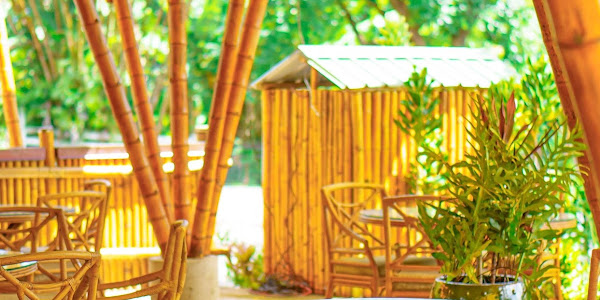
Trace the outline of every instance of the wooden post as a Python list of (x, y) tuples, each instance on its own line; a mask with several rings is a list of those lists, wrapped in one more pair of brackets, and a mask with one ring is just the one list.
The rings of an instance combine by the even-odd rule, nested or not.
[(534, 0), (534, 4), (542, 32), (543, 39), (549, 55), (562, 105), (570, 127), (576, 126), (578, 119), (584, 130), (584, 140), (589, 149), (579, 159), (580, 165), (588, 167), (589, 174), (585, 178), (585, 190), (587, 198), (594, 220), (597, 235), (600, 236), (600, 203), (598, 199), (600, 163), (600, 119), (597, 114), (599, 106), (597, 102), (600, 97), (600, 87), (597, 83), (600, 79), (600, 28), (597, 23), (600, 18), (600, 4), (596, 1), (576, 0), (565, 2), (558, 0)]
[(3, 14), (0, 14), (0, 89), (1, 93), (0, 98), (2, 101), (5, 120), (9, 136), (9, 143), (11, 147), (23, 147), (23, 141), (22, 132), (21, 132), (16, 99), (16, 89), (10, 56), (7, 34), (7, 30)]
[[(38, 135), (39, 139), (40, 147), (45, 148), (46, 152), (45, 166), (50, 167), (56, 167), (56, 155), (54, 141), (54, 134), (52, 129), (45, 128), (38, 131)], [(57, 193), (57, 184), (56, 179), (46, 179), (46, 193)]]

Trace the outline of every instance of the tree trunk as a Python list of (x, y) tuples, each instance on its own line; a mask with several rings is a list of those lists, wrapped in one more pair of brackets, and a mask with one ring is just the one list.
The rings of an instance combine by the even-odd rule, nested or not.
[(600, 4), (596, 1), (576, 0), (565, 2), (558, 0), (534, 0), (534, 4), (539, 21), (544, 41), (550, 58), (562, 105), (570, 126), (575, 126), (578, 119), (584, 130), (584, 140), (588, 148), (583, 157), (579, 158), (579, 164), (589, 167), (589, 174), (584, 177), (586, 195), (592, 212), (597, 233), (600, 237), (600, 206), (597, 193), (600, 187), (598, 179), (600, 168), (600, 119), (597, 114), (599, 107), (597, 102), (600, 97), (600, 86), (597, 84), (600, 80), (600, 28), (597, 23), (600, 18)]
[(43, 37), (42, 43), (44, 47), (51, 73), (53, 78), (57, 78), (57, 69), (53, 53), (51, 48), (49, 42), (50, 37), (37, 8), (36, 2), (32, 0), (28, 0), (31, 11), (33, 16), (34, 26), (36, 26), (36, 30), (41, 28), (44, 34), (44, 39)]
[[(358, 40), (359, 44), (364, 45), (368, 44), (366, 39), (364, 37), (360, 32), (357, 27), (358, 24), (356, 22), (353, 18), (349, 10), (342, 0), (336, 0), (336, 2), (344, 14), (350, 25), (352, 30), (356, 36), (357, 40)], [(385, 17), (384, 15), (381, 17)]]
[(215, 185), (215, 189), (210, 207), (212, 210), (209, 216), (209, 221), (207, 229), (208, 237), (205, 241), (204, 249), (209, 249), (214, 231), (215, 227), (216, 213), (221, 192), (226, 179), (228, 168), (228, 161), (231, 156), (242, 110), (243, 108), (249, 79), (260, 35), (260, 30), (264, 17), (268, 0), (251, 0), (249, 6), (244, 23), (238, 58), (236, 64), (236, 71), (229, 100), (227, 114), (223, 136), (222, 147), (220, 153)]
[[(187, 48), (186, 24), (187, 18), (187, 5), (185, 0), (169, 0), (168, 17), (168, 24), (170, 51), (169, 56), (169, 75), (171, 102), (171, 125), (173, 160), (174, 165), (173, 180), (173, 197), (175, 205), (175, 219), (185, 219), (191, 221), (192, 215), (189, 184), (188, 153), (189, 145), (188, 141), (189, 135), (189, 119), (187, 77), (186, 66)], [(187, 229), (191, 232), (191, 227)]]
[(169, 235), (169, 225), (167, 217), (161, 202), (157, 185), (147, 160), (131, 110), (127, 100), (125, 90), (120, 81), (112, 55), (108, 48), (107, 43), (103, 35), (97, 13), (95, 9), (93, 0), (75, 0), (80, 19), (88, 41), (101, 75), (105, 91), (121, 133), (135, 175), (143, 198), (159, 245), (164, 250)]
[(415, 25), (410, 23), (410, 13), (406, 4), (403, 0), (390, 0), (391, 5), (398, 13), (400, 15), (404, 17), (406, 22), (408, 25), (409, 32), (411, 33), (411, 41), (417, 46), (425, 46), (426, 44), (424, 39), (418, 31), (419, 27)]
[(457, 34), (452, 37), (452, 46), (457, 47), (464, 47), (466, 43), (466, 39), (469, 34), (469, 31), (464, 29), (460, 29), (457, 33)]
[(149, 101), (145, 78), (138, 51), (138, 47), (134, 32), (134, 23), (131, 16), (130, 6), (127, 0), (117, 0), (114, 2), (117, 19), (119, 29), (128, 72), (131, 80), (131, 86), (132, 94), (143, 137), (143, 142), (153, 174), (158, 186), (162, 203), (170, 224), (174, 219), (174, 215), (173, 204), (171, 200), (169, 181), (163, 171), (162, 164), (153, 114), (153, 108)]
[(210, 113), (209, 129), (205, 149), (204, 163), (200, 180), (198, 183), (197, 198), (198, 198), (193, 226), (189, 257), (195, 257), (210, 249), (201, 249), (202, 243), (206, 237), (207, 233), (206, 229), (208, 222), (211, 200), (213, 195), (217, 165), (220, 153), (228, 101), (232, 87), (237, 58), (240, 32), (240, 27), (244, 10), (244, 0), (232, 0), (229, 4), (226, 20), (226, 26), (224, 38), (222, 44), (221, 54), (215, 87), (213, 94)]
[(29, 32), (31, 36), (31, 40), (34, 48), (38, 57), (44, 76), (45, 80), (48, 82), (53, 82), (54, 80), (47, 63), (45, 55), (36, 32), (35, 31), (35, 27), (31, 18), (25, 14), (25, 6), (24, 2), (20, 1), (13, 0), (13, 9), (21, 15), (22, 22)]
[(9, 137), (9, 145), (12, 147), (23, 147), (23, 142), (18, 113), (18, 108), (16, 100), (16, 89), (12, 67), (10, 53), (10, 48), (8, 44), (7, 30), (3, 15), (0, 15), (0, 90), (2, 93), (1, 97), (3, 106), (4, 115)]

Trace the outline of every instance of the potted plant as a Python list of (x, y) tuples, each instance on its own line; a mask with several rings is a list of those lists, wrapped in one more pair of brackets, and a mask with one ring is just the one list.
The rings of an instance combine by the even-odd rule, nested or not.
[(540, 128), (537, 116), (520, 124), (515, 121), (517, 116), (524, 117), (528, 115), (517, 111), (513, 93), (507, 100), (492, 93), (488, 98), (478, 97), (471, 109), (473, 117), (468, 120), (468, 141), (474, 150), (464, 160), (454, 164), (444, 163), (444, 176), (448, 183), (448, 192), (456, 199), (447, 205), (419, 204), (419, 217), (426, 233), (434, 245), (441, 250), (433, 255), (443, 263), (441, 271), (443, 275), (435, 282), (432, 294), (433, 298), (470, 299), (507, 299), (542, 298), (539, 286), (548, 278), (543, 275), (552, 266), (539, 261), (548, 240), (556, 237), (557, 233), (546, 226), (559, 213), (562, 196), (570, 191), (569, 187), (581, 180), (580, 171), (570, 167), (568, 162), (582, 153), (584, 145), (577, 140), (582, 136), (580, 130), (568, 131), (564, 123), (557, 122)]

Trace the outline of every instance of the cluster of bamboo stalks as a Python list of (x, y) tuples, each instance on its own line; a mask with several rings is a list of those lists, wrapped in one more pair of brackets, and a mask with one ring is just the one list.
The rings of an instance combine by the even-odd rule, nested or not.
[[(190, 257), (209, 255), (214, 231), (219, 197), (228, 171), (228, 160), (231, 154), (258, 42), (261, 24), (264, 17), (268, 0), (231, 0), (227, 14), (225, 34), (212, 104), (204, 165), (197, 188), (198, 201), (194, 211), (190, 194), (190, 173), (188, 167), (189, 115), (186, 66), (187, 58), (187, 31), (186, 24), (188, 3), (181, 0), (168, 0), (169, 54), (169, 87), (171, 103), (171, 126), (174, 172), (171, 186), (163, 171), (154, 120), (136, 40), (130, 4), (127, 0), (114, 0), (113, 2), (131, 84), (134, 105), (142, 135), (134, 119), (134, 115), (128, 103), (125, 88), (121, 83), (112, 54), (107, 44), (93, 0), (75, 0), (81, 23), (100, 72), (105, 91), (122, 136), (137, 181), (159, 244), (163, 248), (167, 240), (170, 224), (176, 219), (186, 219), (192, 222), (191, 230)], [(14, 82), (6, 38), (6, 30), (3, 17), (0, 27), (0, 78), (2, 85), (4, 108), (11, 139), (11, 146), (21, 146)]]

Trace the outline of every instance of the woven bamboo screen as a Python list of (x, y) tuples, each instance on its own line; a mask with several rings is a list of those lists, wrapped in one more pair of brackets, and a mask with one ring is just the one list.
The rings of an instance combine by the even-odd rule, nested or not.
[[(322, 198), (320, 188), (324, 185), (340, 182), (359, 181), (385, 183), (389, 194), (400, 194), (405, 192), (403, 176), (408, 173), (408, 159), (414, 157), (415, 147), (393, 122), (399, 111), (404, 111), (399, 102), (405, 97), (405, 91), (401, 89), (373, 90), (328, 90), (320, 89), (315, 92), (291, 89), (265, 89), (262, 94), (263, 142), (263, 188), (265, 209), (264, 222), (265, 243), (264, 248), (265, 269), (268, 274), (296, 275), (308, 282), (315, 292), (322, 293), (326, 285), (325, 278), (326, 263), (321, 204)], [(438, 113), (443, 116), (444, 147), (449, 152), (449, 161), (457, 161), (468, 151), (465, 128), (472, 94), (482, 92), (478, 89), (459, 88), (437, 89), (441, 101)], [(344, 295), (349, 296), (350, 290), (345, 290)], [(381, 233), (381, 228), (373, 230)]]

